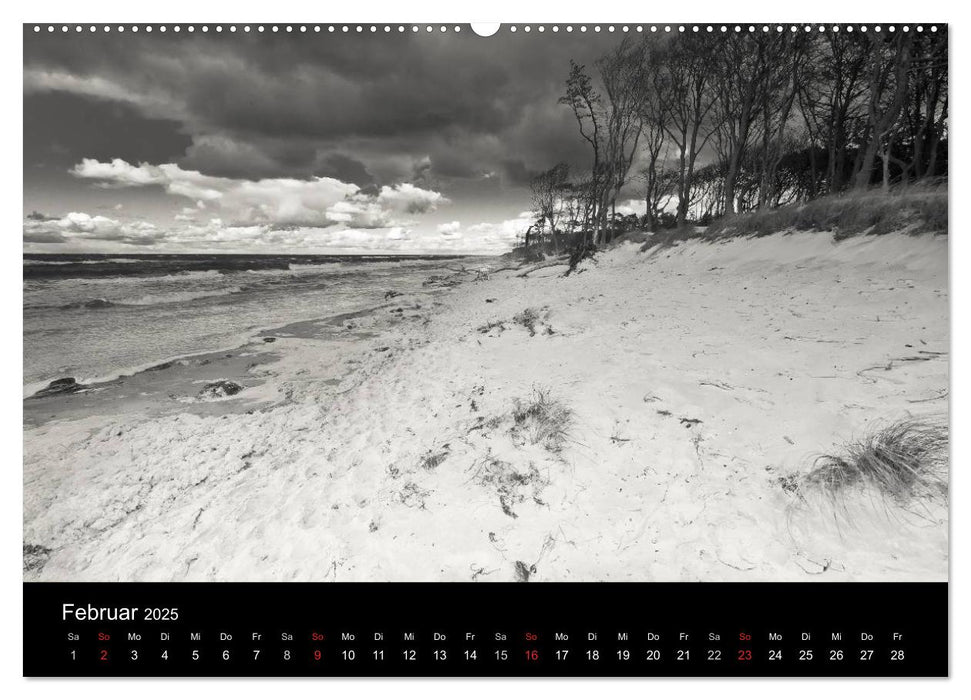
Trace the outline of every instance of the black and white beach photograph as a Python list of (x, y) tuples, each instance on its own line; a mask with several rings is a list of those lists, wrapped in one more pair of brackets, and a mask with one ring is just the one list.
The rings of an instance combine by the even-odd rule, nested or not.
[(466, 24), (23, 25), (23, 581), (508, 582), (947, 581), (949, 560), (948, 26), (873, 23), (865, 25), (763, 25), (505, 24), (486, 38)]

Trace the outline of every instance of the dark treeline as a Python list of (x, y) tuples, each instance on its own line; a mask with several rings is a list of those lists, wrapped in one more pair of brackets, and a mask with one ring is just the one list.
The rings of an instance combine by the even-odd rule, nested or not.
[[(536, 221), (527, 233), (525, 243), (547, 241), (556, 250), (578, 243), (591, 247), (604, 242), (619, 231), (680, 226), (741, 212), (769, 208), (844, 191), (945, 177), (947, 172), (948, 68), (946, 32), (843, 31), (690, 34), (667, 37), (629, 37), (589, 67), (572, 62), (560, 102), (571, 109), (592, 161), (588, 171), (573, 173), (562, 163), (536, 176), (531, 183)], [(622, 191), (646, 202), (642, 214), (618, 213), (617, 204)]]

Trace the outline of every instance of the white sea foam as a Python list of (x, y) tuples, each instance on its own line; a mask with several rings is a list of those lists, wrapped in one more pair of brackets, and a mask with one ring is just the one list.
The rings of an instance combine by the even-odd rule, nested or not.
[(250, 341), (259, 329), (274, 329), (289, 323), (319, 319), (380, 305), (388, 288), (421, 290), (421, 283), (434, 267), (375, 270), (372, 263), (349, 264), (329, 265), (333, 272), (276, 270), (224, 275), (214, 271), (147, 277), (139, 276), (26, 281), (24, 291), (24, 393), (28, 396), (58, 377), (74, 377), (85, 383), (110, 380), (177, 358), (237, 347)]
[(192, 301), (198, 299), (215, 297), (241, 293), (243, 288), (237, 286), (220, 289), (150, 294), (135, 299), (121, 300), (113, 303), (122, 305), (137, 306), (149, 306), (159, 304), (168, 304)]

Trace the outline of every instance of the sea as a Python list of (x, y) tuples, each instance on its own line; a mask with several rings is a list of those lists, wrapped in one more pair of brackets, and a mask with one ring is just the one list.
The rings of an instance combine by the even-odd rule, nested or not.
[(463, 265), (481, 266), (483, 260), (436, 256), (190, 255), (97, 255), (40, 254), (23, 257), (24, 393), (27, 397), (56, 378), (71, 377), (82, 383), (106, 381), (164, 362), (198, 353), (236, 348), (251, 340), (256, 332), (299, 321), (320, 319), (380, 306), (389, 290), (401, 293), (422, 290), (424, 281)]

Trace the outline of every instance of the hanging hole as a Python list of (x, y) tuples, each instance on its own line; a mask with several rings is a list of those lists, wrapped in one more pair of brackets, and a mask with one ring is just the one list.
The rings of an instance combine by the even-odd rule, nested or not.
[(498, 32), (501, 26), (501, 23), (472, 23), (471, 26), (473, 32), (480, 37), (487, 37), (492, 36)]

